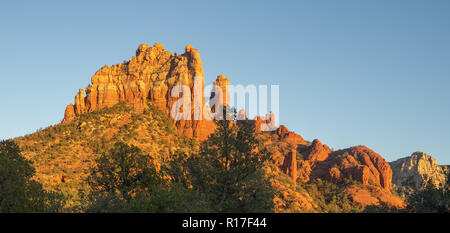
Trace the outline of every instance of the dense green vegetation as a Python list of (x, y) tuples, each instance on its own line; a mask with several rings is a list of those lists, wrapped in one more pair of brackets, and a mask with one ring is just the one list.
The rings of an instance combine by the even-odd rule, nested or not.
[(403, 209), (399, 209), (393, 208), (383, 203), (379, 206), (370, 206), (365, 209), (365, 212), (373, 212), (384, 213), (388, 212), (403, 213), (450, 213), (450, 173), (447, 178), (447, 183), (437, 188), (429, 179), (428, 181), (423, 189), (416, 190), (412, 192), (407, 195), (407, 206)]
[(161, 183), (160, 178), (152, 162), (150, 157), (142, 153), (140, 149), (134, 146), (129, 146), (124, 143), (116, 143), (115, 147), (107, 154), (106, 153), (96, 160), (97, 166), (92, 172), (88, 180), (92, 190), (90, 195), (113, 194), (117, 194), (125, 200), (129, 200), (139, 192), (148, 191), (149, 188)]
[(307, 191), (307, 192), (319, 206), (319, 212), (328, 213), (336, 213), (343, 212), (347, 213), (352, 212), (360, 212), (364, 209), (359, 204), (352, 201), (348, 195), (343, 191), (348, 187), (354, 185), (360, 185), (360, 183), (350, 179), (345, 179), (338, 183), (328, 181), (319, 179), (315, 179), (306, 183), (299, 184), (300, 187)]
[(176, 184), (169, 185), (163, 177), (163, 173), (157, 171), (152, 162), (152, 158), (142, 153), (140, 149), (134, 146), (129, 146), (124, 143), (116, 143), (110, 152), (103, 154), (97, 161), (97, 167), (92, 170), (89, 180), (91, 191), (81, 206), (81, 210), (87, 212), (195, 212), (200, 212), (206, 210), (195, 206), (201, 202), (193, 191)]
[(261, 169), (269, 158), (269, 154), (261, 146), (254, 133), (253, 124), (246, 122), (235, 124), (231, 121), (217, 121), (218, 127), (213, 135), (201, 145), (200, 153), (187, 154), (179, 151), (171, 156), (171, 161), (166, 161), (159, 172), (152, 164), (150, 156), (144, 156), (139, 148), (121, 143), (117, 143), (111, 151), (102, 155), (97, 161), (97, 166), (90, 175), (89, 182), (92, 190), (85, 203), (84, 209), (88, 212), (269, 212), (273, 211), (273, 195), (270, 186)]
[(35, 171), (30, 162), (22, 156), (18, 146), (12, 141), (0, 141), (0, 212), (8, 212), (12, 213), (17, 212), (54, 212), (61, 211), (62, 204), (61, 203), (62, 200), (60, 196), (55, 193), (44, 191), (42, 185), (32, 179)]
[(406, 211), (410, 212), (429, 213), (450, 213), (450, 173), (447, 178), (447, 183), (441, 187), (436, 187), (429, 181), (426, 185), (424, 189), (415, 192), (408, 197), (408, 205)]

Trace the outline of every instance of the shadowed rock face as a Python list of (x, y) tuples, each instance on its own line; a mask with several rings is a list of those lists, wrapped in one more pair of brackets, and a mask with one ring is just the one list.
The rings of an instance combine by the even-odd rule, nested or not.
[[(70, 122), (76, 117), (84, 113), (91, 112), (115, 105), (120, 102), (126, 103), (137, 111), (142, 111), (147, 105), (147, 100), (160, 109), (169, 114), (173, 103), (179, 98), (172, 97), (170, 92), (174, 86), (180, 84), (188, 86), (193, 94), (194, 92), (194, 78), (198, 78), (200, 91), (196, 91), (202, 96), (197, 97), (202, 109), (205, 105), (203, 93), (204, 87), (204, 77), (202, 63), (199, 52), (190, 45), (186, 46), (185, 53), (177, 56), (168, 51), (160, 44), (156, 43), (153, 47), (146, 44), (141, 44), (137, 50), (136, 55), (130, 60), (121, 64), (110, 66), (105, 66), (95, 73), (91, 80), (91, 84), (83, 90), (81, 88), (75, 97), (75, 103), (67, 106), (63, 122)], [(214, 129), (214, 125), (212, 121), (206, 120), (194, 120), (194, 106), (191, 106), (191, 120), (180, 120), (175, 123), (179, 132), (183, 135), (200, 139), (206, 139)], [(194, 94), (190, 97), (194, 101)]]
[(392, 183), (396, 185), (398, 188), (409, 187), (415, 189), (422, 189), (429, 180), (434, 186), (438, 187), (446, 183), (448, 172), (447, 166), (441, 166), (437, 164), (435, 159), (429, 155), (425, 153), (421, 152), (414, 152), (411, 156), (399, 159), (395, 161), (390, 163), (391, 167), (393, 171), (393, 176)]

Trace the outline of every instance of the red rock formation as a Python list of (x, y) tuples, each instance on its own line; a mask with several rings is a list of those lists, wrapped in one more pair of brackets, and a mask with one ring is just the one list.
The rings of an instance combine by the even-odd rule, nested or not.
[(75, 113), (75, 109), (73, 104), (70, 104), (66, 107), (65, 111), (64, 118), (63, 122), (68, 122), (72, 121), (75, 117), (76, 116)]
[(296, 150), (294, 149), (289, 152), (288, 156), (285, 157), (284, 165), (283, 166), (286, 174), (290, 176), (295, 183), (298, 176), (297, 175), (297, 167)]
[(290, 131), (283, 125), (281, 125), (275, 132), (276, 135), (281, 139), (283, 139), (288, 142), (294, 144), (305, 144), (305, 142), (303, 138), (299, 135), (295, 133)]
[[(303, 160), (298, 163), (298, 167), (296, 173), (298, 178), (305, 182), (314, 179), (320, 178), (335, 182), (347, 178), (351, 178), (366, 185), (377, 185), (389, 191), (391, 187), (392, 171), (388, 163), (378, 154), (364, 146), (359, 146), (337, 151), (332, 151), (328, 146), (323, 144), (316, 138), (309, 146), (301, 136), (289, 131), (283, 124), (277, 130), (273, 132), (276, 138), (291, 145), (296, 145), (298, 152), (303, 156)], [(282, 155), (278, 151), (277, 156), (274, 156), (273, 161), (279, 161), (281, 156), (284, 156), (284, 163), (280, 167), (287, 175), (291, 175), (292, 151), (291, 153)]]
[(358, 146), (333, 152), (329, 154), (327, 159), (321, 162), (317, 162), (312, 172), (311, 176), (315, 178), (324, 178), (330, 180), (334, 180), (339, 178), (350, 177), (361, 182), (365, 185), (371, 184), (378, 185), (387, 190), (391, 190), (392, 171), (388, 163), (378, 154), (364, 146)]
[(300, 153), (305, 156), (306, 156), (305, 159), (310, 161), (312, 163), (310, 164), (315, 164), (317, 162), (323, 161), (327, 159), (329, 154), (332, 152), (330, 148), (326, 145), (324, 145), (317, 139), (315, 139), (309, 147), (304, 147), (300, 149)]
[(264, 119), (263, 117), (259, 116), (257, 116), (254, 121), (255, 123), (255, 128), (256, 132), (262, 132), (261, 127), (261, 125), (269, 123), (270, 121), (269, 122)]
[[(145, 104), (149, 101), (163, 111), (169, 114), (173, 103), (180, 97), (172, 97), (170, 92), (175, 85), (182, 84), (188, 86), (192, 92), (191, 116), (191, 120), (180, 120), (175, 123), (180, 133), (186, 136), (202, 139), (206, 139), (210, 133), (214, 131), (214, 123), (205, 119), (202, 115), (202, 120), (198, 120), (194, 116), (194, 101), (198, 101), (199, 105), (202, 105), (197, 107), (203, 109), (205, 104), (203, 93), (204, 85), (204, 81), (202, 63), (198, 51), (190, 45), (186, 46), (185, 53), (181, 55), (174, 56), (160, 44), (156, 43), (153, 47), (146, 44), (141, 44), (137, 50), (136, 55), (130, 61), (120, 64), (112, 66), (105, 66), (95, 73), (91, 80), (91, 84), (86, 89), (86, 96), (81, 88), (75, 98), (75, 104), (67, 107), (63, 122), (67, 122), (84, 113), (91, 112), (107, 107), (110, 107), (120, 102), (126, 103), (137, 111), (141, 111), (148, 106)], [(199, 78), (199, 90), (194, 90), (194, 78)], [(194, 96), (193, 92), (200, 93), (201, 96), (194, 100)]]
[(255, 117), (254, 121), (255, 123), (255, 128), (256, 132), (269, 131), (273, 131), (277, 129), (275, 126), (275, 116), (273, 112), (267, 113), (265, 117), (259, 116)]
[(280, 125), (280, 127), (276, 130), (276, 134), (280, 137), (284, 138), (291, 133), (284, 125)]
[[(229, 86), (230, 82), (228, 78), (226, 76), (222, 75), (218, 75), (216, 81), (212, 83), (214, 84), (212, 92), (210, 96), (210, 100), (219, 95), (219, 99), (220, 97), (222, 102), (221, 101), (222, 106), (226, 106), (229, 105), (230, 101)], [(214, 113), (215, 107), (216, 106), (212, 106), (212, 110)]]

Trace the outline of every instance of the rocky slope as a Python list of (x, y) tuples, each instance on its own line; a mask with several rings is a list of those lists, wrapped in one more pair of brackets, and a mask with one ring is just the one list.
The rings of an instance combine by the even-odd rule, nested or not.
[(195, 152), (199, 146), (197, 141), (179, 135), (167, 115), (155, 107), (149, 104), (142, 113), (133, 112), (131, 108), (123, 104), (118, 104), (112, 107), (89, 113), (83, 114), (68, 123), (55, 125), (26, 136), (14, 139), (21, 149), (24, 156), (32, 161), (36, 171), (36, 179), (48, 190), (61, 191), (70, 201), (67, 206), (71, 207), (80, 200), (81, 193), (88, 194), (88, 185), (86, 180), (95, 164), (95, 160), (103, 153), (107, 152), (117, 142), (124, 142), (137, 146), (145, 153), (152, 157), (157, 168), (164, 161), (168, 159), (170, 154), (180, 150), (188, 153)]
[(414, 152), (411, 156), (399, 159), (390, 163), (390, 165), (393, 171), (393, 175), (392, 182), (400, 192), (407, 191), (411, 191), (423, 188), (427, 182), (431, 182), (434, 186), (439, 187), (445, 184), (449, 173), (448, 166), (442, 166), (437, 164), (435, 159), (429, 155), (425, 153), (421, 152)]

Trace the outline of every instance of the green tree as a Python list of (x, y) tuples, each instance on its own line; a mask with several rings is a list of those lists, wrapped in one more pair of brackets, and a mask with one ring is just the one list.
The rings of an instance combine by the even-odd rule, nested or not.
[[(426, 185), (422, 189), (418, 189), (414, 191), (406, 193), (407, 205), (404, 209), (396, 209), (395, 207), (391, 207), (383, 203), (379, 206), (370, 206), (366, 207), (365, 212), (380, 212), (415, 213), (450, 213), (450, 174), (448, 174), (446, 184), (436, 187), (428, 178)], [(410, 180), (409, 182), (405, 182), (404, 184), (414, 188), (417, 185)]]
[(121, 142), (115, 144), (113, 148), (108, 153), (104, 153), (96, 160), (97, 166), (92, 172), (88, 180), (92, 190), (92, 195), (96, 196), (113, 195), (119, 195), (118, 198), (127, 201), (131, 199), (135, 195), (140, 192), (151, 190), (153, 186), (160, 184), (162, 180), (155, 168), (152, 161), (151, 157), (142, 153), (138, 147), (132, 146), (131, 146)]
[(23, 157), (19, 148), (12, 140), (0, 141), (0, 212), (7, 212), (11, 213), (16, 212), (52, 212), (61, 211), (62, 203), (61, 196), (56, 194), (56, 193), (44, 191), (41, 184), (32, 179), (35, 173), (30, 161)]
[[(225, 108), (223, 108), (224, 120), (215, 121), (217, 126), (215, 131), (201, 146), (200, 153), (192, 155), (190, 158), (186, 159), (182, 167), (186, 167), (186, 172), (179, 169), (174, 169), (177, 174), (184, 176), (187, 174), (190, 185), (209, 201), (214, 212), (261, 212), (272, 211), (273, 207), (273, 193), (262, 169), (265, 163), (269, 158), (269, 152), (263, 147), (261, 142), (257, 139), (254, 127), (254, 123), (250, 121), (236, 121), (236, 111)], [(186, 178), (178, 178), (179, 182)]]
[(123, 212), (136, 213), (146, 213), (150, 212), (159, 213), (191, 213), (210, 212), (208, 203), (200, 197), (196, 191), (185, 187), (181, 184), (176, 183), (171, 185), (158, 185), (152, 193), (146, 192), (140, 193), (134, 198), (123, 208)]
[(408, 205), (405, 210), (409, 212), (428, 213), (450, 213), (450, 174), (448, 174), (447, 180), (446, 184), (442, 185), (441, 187), (437, 187), (429, 180), (423, 189), (415, 191), (407, 197)]
[(176, 212), (205, 212), (208, 207), (205, 201), (201, 200), (196, 191), (185, 187), (176, 183), (171, 184), (167, 184), (162, 177), (161, 173), (156, 171), (151, 160), (150, 156), (142, 154), (141, 150), (134, 146), (129, 146), (123, 143), (117, 143), (110, 152), (102, 155), (97, 161), (97, 167), (93, 170), (91, 175), (88, 180), (91, 186), (92, 191), (86, 200), (88, 204), (84, 208), (86, 212), (123, 212), (127, 213)]

